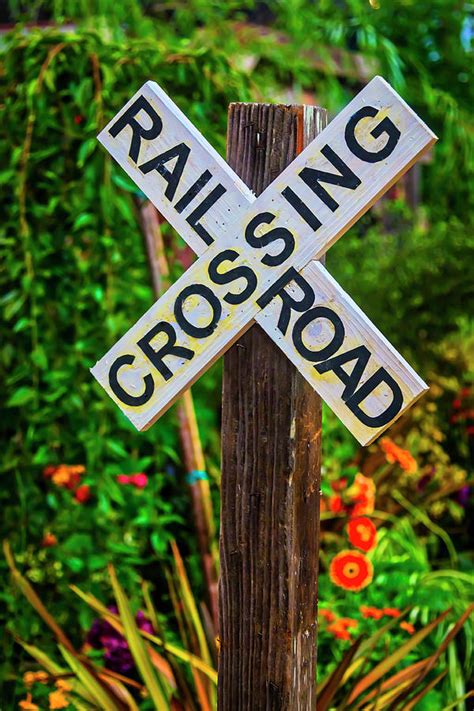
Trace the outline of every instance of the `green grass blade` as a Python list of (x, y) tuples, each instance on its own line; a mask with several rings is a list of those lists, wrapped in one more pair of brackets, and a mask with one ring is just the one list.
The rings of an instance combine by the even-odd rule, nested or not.
[(413, 697), (409, 701), (404, 703), (403, 707), (403, 711), (412, 711), (422, 698), (430, 692), (441, 680), (446, 674), (448, 670), (445, 670), (436, 677), (431, 681)]
[(126, 596), (118, 581), (114, 568), (109, 565), (109, 572), (113, 589), (124, 630), (124, 635), (128, 643), (132, 656), (146, 686), (155, 707), (158, 711), (167, 711), (169, 705), (161, 686), (159, 678), (151, 662), (143, 640), (137, 628), (133, 614)]
[(121, 711), (122, 706), (114, 703), (108, 694), (97, 680), (82, 663), (65, 648), (58, 644), (61, 653), (68, 665), (91, 696), (95, 703), (101, 711)]
[[(212, 682), (217, 686), (217, 672), (210, 666), (197, 656), (180, 647), (172, 643), (165, 642), (158, 636), (139, 629), (140, 635), (145, 639), (163, 648), (172, 655), (207, 675)], [(75, 586), (70, 586), (72, 591), (76, 593), (82, 599), (93, 609), (105, 619), (118, 631), (123, 635), (124, 629), (119, 617), (112, 612), (96, 598), (92, 595), (84, 592)]]

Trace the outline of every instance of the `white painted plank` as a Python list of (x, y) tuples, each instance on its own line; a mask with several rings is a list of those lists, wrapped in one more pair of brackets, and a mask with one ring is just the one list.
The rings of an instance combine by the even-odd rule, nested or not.
[[(202, 257), (93, 369), (93, 373), (125, 413), (140, 430), (146, 428), (208, 367), (249, 324), (258, 311), (255, 299), (289, 267), (295, 265), (298, 269), (310, 259), (315, 250), (321, 255), (378, 196), (385, 186), (392, 184), (406, 167), (413, 163), (417, 156), (435, 140), (434, 136), (382, 79), (372, 81), (330, 125), (276, 180), (253, 204), (249, 215), (241, 216), (237, 223), (219, 245), (213, 245)], [(369, 104), (393, 122), (402, 133), (391, 155), (379, 163), (367, 162), (351, 153), (343, 138), (346, 125), (355, 112)], [(196, 339), (177, 326), (173, 312), (174, 301), (183, 288), (196, 283), (207, 285), (218, 298), (222, 311), (215, 329), (208, 337)], [(263, 211), (272, 211), (276, 216), (272, 224), (290, 229), (295, 243), (293, 253), (275, 267), (263, 266), (260, 261), (266, 250), (261, 248), (250, 249), (243, 236), (250, 219)], [(259, 281), (252, 296), (239, 306), (228, 305), (222, 300), (229, 288), (212, 283), (207, 272), (210, 260), (220, 254), (223, 246), (237, 251), (239, 256), (231, 266), (243, 265), (251, 268)], [(361, 180), (360, 186), (352, 190), (339, 186), (331, 186), (331, 197), (340, 204), (334, 213), (302, 183), (299, 173), (304, 167), (336, 172), (320, 151), (327, 143)], [(178, 344), (191, 348), (195, 355), (189, 360), (170, 355), (164, 358), (174, 374), (165, 382), (137, 346), (138, 340), (158, 321), (163, 321), (175, 331)], [(128, 352), (134, 359), (132, 366), (123, 366), (120, 371), (123, 385), (132, 393), (142, 392), (144, 375), (152, 376), (155, 382), (153, 394), (145, 404), (135, 407), (127, 406), (112, 393), (108, 378), (109, 368), (116, 357)], [(317, 217), (323, 223), (316, 232), (299, 216), (280, 194), (289, 183), (316, 213), (315, 202), (318, 208)], [(379, 112), (375, 120), (363, 120), (356, 135), (359, 144), (372, 151), (379, 150), (384, 145), (383, 136), (374, 140), (368, 132), (381, 121)], [(357, 427), (346, 417), (345, 422), (361, 440), (367, 441), (367, 433), (357, 433)], [(413, 384), (413, 398), (416, 394), (425, 385), (421, 381)], [(195, 306), (193, 317), (206, 318), (201, 304), (201, 312)], [(285, 351), (293, 359), (290, 346)]]

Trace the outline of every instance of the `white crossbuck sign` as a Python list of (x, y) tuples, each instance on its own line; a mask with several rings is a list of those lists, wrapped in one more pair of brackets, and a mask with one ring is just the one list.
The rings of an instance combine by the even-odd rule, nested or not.
[(383, 78), (375, 77), (258, 197), (253, 194), (157, 84), (148, 81), (99, 135), (99, 140), (194, 251), (199, 258), (90, 371), (139, 431), (146, 429), (256, 320), (362, 444), (369, 444), (428, 389), (425, 384), (317, 260), (436, 141), (436, 137)]

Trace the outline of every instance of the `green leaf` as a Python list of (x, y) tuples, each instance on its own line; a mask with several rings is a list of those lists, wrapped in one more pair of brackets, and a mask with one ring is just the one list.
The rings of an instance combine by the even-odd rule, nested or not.
[(14, 407), (18, 407), (26, 404), (32, 401), (35, 397), (35, 391), (32, 389), (24, 386), (17, 389), (7, 402), (7, 406)]
[(66, 649), (60, 645), (58, 645), (62, 655), (69, 666), (94, 700), (94, 703), (103, 711), (120, 711), (120, 706), (114, 703), (110, 696), (103, 687), (84, 665)]

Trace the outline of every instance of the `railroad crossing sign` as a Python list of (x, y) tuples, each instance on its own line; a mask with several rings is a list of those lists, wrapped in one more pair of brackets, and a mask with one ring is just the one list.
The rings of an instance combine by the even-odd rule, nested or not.
[(252, 193), (158, 85), (148, 81), (99, 134), (99, 140), (194, 251), (199, 258), (90, 371), (139, 431), (146, 429), (256, 320), (362, 444), (369, 444), (428, 389), (426, 385), (317, 260), (436, 141), (436, 137), (382, 77), (375, 77), (257, 198)]

